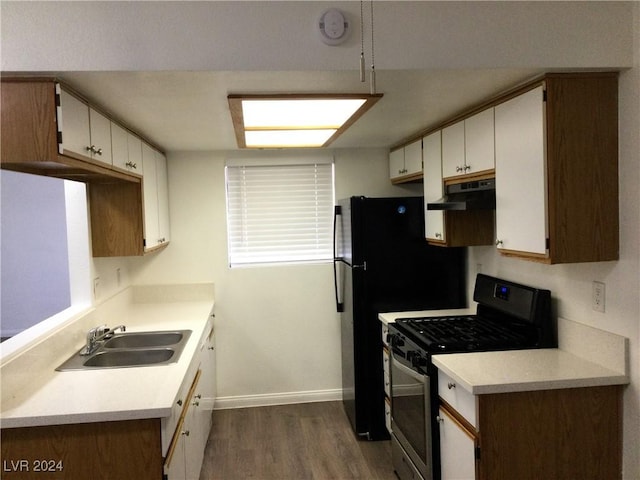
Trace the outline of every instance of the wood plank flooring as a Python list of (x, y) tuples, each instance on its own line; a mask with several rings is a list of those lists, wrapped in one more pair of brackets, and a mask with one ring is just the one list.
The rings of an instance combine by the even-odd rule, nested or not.
[(213, 424), (206, 449), (200, 480), (238, 480), (249, 479), (272, 480), (339, 480), (356, 479), (379, 480), (396, 480), (391, 461), (390, 441), (368, 441), (358, 440), (352, 431), (340, 401), (224, 410), (213, 411)]

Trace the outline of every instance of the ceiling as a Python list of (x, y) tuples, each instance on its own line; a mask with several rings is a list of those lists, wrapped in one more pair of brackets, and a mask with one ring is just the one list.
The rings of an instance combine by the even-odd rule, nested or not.
[[(130, 72), (58, 72), (56, 76), (68, 83), (110, 115), (166, 151), (188, 151), (233, 150), (237, 148), (226, 95), (233, 93), (369, 93), (369, 83), (360, 83), (359, 72), (355, 71), (227, 71), (206, 72), (198, 71)], [(460, 69), (424, 71), (416, 70), (376, 70), (377, 93), (385, 95), (377, 104), (332, 144), (330, 148), (390, 147), (423, 130), (432, 127), (461, 111), (544, 72), (534, 69)]]

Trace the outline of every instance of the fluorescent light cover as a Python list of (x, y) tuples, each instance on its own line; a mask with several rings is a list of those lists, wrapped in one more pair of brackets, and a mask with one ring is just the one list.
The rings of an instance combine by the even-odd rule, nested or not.
[(239, 148), (327, 147), (351, 125), (365, 113), (381, 98), (383, 94), (251, 94), (247, 95), (237, 94), (229, 94), (228, 101), (237, 143)]
[(293, 99), (291, 100), (243, 100), (242, 104), (245, 130), (253, 129), (282, 128), (286, 127), (293, 128), (330, 128), (337, 129), (342, 125), (365, 103), (366, 99)]
[(295, 147), (321, 147), (336, 131), (336, 129), (307, 129), (303, 130), (247, 130), (245, 133), (245, 140), (247, 148), (272, 148)]

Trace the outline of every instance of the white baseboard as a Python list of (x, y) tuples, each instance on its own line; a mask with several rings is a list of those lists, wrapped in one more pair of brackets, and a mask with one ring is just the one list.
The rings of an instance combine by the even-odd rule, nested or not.
[(214, 410), (277, 405), (318, 402), (331, 401), (342, 401), (342, 390), (338, 389), (331, 390), (325, 390), (294, 392), (238, 396), (220, 397), (215, 398)]

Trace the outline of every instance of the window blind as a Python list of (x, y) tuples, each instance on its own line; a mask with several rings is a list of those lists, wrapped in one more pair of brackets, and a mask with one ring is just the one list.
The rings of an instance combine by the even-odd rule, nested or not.
[(230, 266), (252, 264), (328, 261), (332, 259), (332, 230), (334, 198), (333, 163), (313, 163), (307, 164), (226, 166), (228, 241)]

